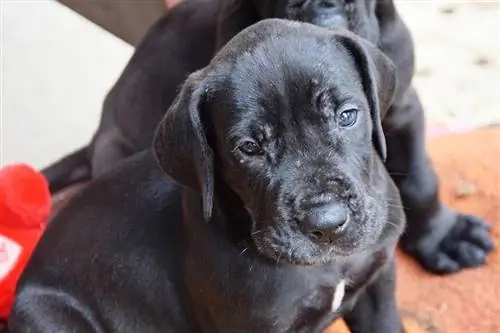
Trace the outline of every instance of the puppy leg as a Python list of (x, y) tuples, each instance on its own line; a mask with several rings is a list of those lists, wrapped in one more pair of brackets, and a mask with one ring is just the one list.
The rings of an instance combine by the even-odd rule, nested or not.
[(395, 293), (396, 280), (395, 273), (395, 263), (393, 259), (383, 270), (371, 284), (367, 286), (358, 299), (352, 310), (348, 314), (343, 317), (351, 333), (400, 333), (404, 332), (396, 300)]
[(98, 177), (110, 168), (116, 166), (116, 164), (133, 154), (133, 151), (130, 146), (116, 127), (115, 127), (110, 130), (98, 134), (93, 142), (92, 171), (92, 178)]
[(406, 213), (407, 221), (407, 229), (402, 238), (403, 249), (411, 254), (427, 269), (438, 274), (444, 274), (456, 272), (463, 268), (480, 266), (484, 264), (487, 254), (492, 250), (493, 245), (488, 232), (488, 225), (478, 217), (473, 216), (454, 211), (439, 202), (437, 178), (425, 149), (424, 122), (424, 115), (423, 110), (415, 90), (410, 87), (402, 100), (391, 107), (383, 125), (387, 141), (388, 153), (387, 168), (398, 187)]
[(105, 331), (97, 319), (94, 313), (83, 304), (79, 303), (73, 296), (62, 291), (50, 290), (52, 289), (36, 286), (29, 286), (22, 290), (17, 296), (11, 313), (8, 319), (8, 331), (11, 333), (48, 333), (71, 332), (89, 332), (100, 333)]
[(53, 194), (64, 188), (79, 182), (89, 181), (91, 178), (91, 168), (88, 156), (88, 147), (83, 147), (40, 171), (48, 181), (50, 193)]

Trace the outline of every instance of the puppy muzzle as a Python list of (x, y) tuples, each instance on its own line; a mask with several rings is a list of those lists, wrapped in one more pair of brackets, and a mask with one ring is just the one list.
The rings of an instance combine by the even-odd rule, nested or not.
[(344, 12), (343, 5), (341, 1), (335, 0), (322, 0), (318, 1), (309, 1), (308, 3), (304, 4), (302, 18), (304, 22), (308, 22), (318, 26), (331, 28), (338, 27), (347, 28), (348, 23)]

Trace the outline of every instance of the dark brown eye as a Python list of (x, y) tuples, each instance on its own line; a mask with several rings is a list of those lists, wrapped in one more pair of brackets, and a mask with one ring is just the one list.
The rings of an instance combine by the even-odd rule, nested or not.
[(358, 110), (354, 109), (347, 109), (349, 110), (342, 111), (339, 116), (338, 121), (339, 126), (344, 127), (349, 127), (355, 124), (355, 123), (357, 119)]
[(337, 5), (330, 0), (326, 0), (325, 2), (325, 0), (320, 2), (320, 6), (323, 8), (335, 8), (336, 6)]
[(247, 155), (253, 156), (262, 154), (263, 152), (262, 148), (256, 143), (251, 141), (244, 141), (244, 142), (240, 144), (238, 148), (239, 148), (240, 151)]

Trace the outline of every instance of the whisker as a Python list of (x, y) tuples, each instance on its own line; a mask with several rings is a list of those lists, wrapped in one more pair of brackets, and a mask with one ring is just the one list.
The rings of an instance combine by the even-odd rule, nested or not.
[(398, 228), (400, 227), (396, 224), (390, 221), (387, 221), (387, 224), (397, 228)]
[(388, 195), (387, 200), (389, 203), (398, 204), (402, 203), (402, 201), (400, 197), (393, 197), (389, 196)]
[(276, 267), (277, 269), (279, 265), (279, 261), (281, 257), (282, 253), (281, 251), (280, 251), (277, 258), (276, 263)]
[(401, 173), (393, 172), (389, 172), (388, 171), (389, 175), (400, 176), (405, 176), (409, 174), (407, 173)]
[(293, 255), (295, 251), (299, 249), (302, 245), (302, 242), (299, 242), (299, 244), (296, 244), (298, 245), (292, 248), (291, 249), (289, 257), (290, 262), (291, 261), (293, 261)]
[(242, 255), (247, 251), (249, 247), (245, 247), (240, 253), (239, 255), (241, 256)]
[[(387, 224), (396, 229), (399, 229), (400, 227), (400, 226), (390, 221), (387, 221)], [(406, 228), (404, 228), (402, 232), (402, 234), (406, 234), (407, 232), (406, 233)]]
[(400, 198), (392, 197), (391, 198), (390, 196), (386, 198), (390, 201), (393, 200), (393, 202), (400, 202), (401, 200)]
[(261, 229), (257, 230), (251, 233), (252, 237), (253, 236), (260, 233), (264, 231), (264, 229)]
[[(326, 256), (323, 256), (321, 259), (322, 263), (324, 264), (328, 264), (328, 261)], [(331, 248), (328, 252), (328, 255), (330, 255), (330, 253), (332, 249)]]
[(249, 268), (249, 272), (251, 272), (254, 264), (255, 262), (255, 257), (254, 257), (251, 264)]
[(403, 205), (399, 205), (388, 203), (387, 202), (387, 206), (391, 207), (398, 208), (408, 209), (408, 207), (406, 207)]

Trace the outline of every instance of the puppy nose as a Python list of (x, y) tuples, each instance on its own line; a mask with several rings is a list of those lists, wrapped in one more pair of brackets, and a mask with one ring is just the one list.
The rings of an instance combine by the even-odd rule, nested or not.
[(345, 19), (342, 7), (339, 3), (339, 0), (317, 0), (315, 1), (311, 1), (308, 6), (304, 10), (304, 16), (306, 21), (319, 26), (332, 28), (333, 27), (346, 27), (347, 23)]
[(302, 229), (305, 234), (314, 242), (318, 244), (327, 244), (332, 242), (337, 238), (344, 228), (343, 227), (348, 223), (349, 217), (347, 207), (339, 203), (327, 203), (313, 208), (311, 208), (303, 222)]

